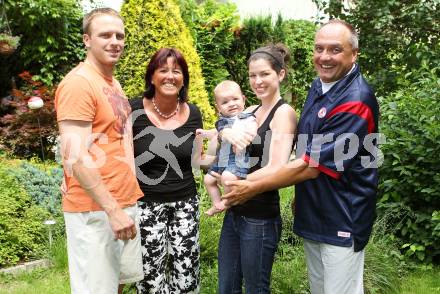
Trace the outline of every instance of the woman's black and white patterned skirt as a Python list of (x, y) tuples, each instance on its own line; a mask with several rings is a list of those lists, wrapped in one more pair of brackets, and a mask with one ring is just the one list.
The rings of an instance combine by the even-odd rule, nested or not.
[(199, 198), (196, 194), (196, 196), (180, 201), (166, 203), (152, 202), (138, 202), (142, 251), (144, 274), (144, 279), (136, 284), (138, 293), (198, 293), (200, 277), (199, 270), (200, 247), (199, 244)]

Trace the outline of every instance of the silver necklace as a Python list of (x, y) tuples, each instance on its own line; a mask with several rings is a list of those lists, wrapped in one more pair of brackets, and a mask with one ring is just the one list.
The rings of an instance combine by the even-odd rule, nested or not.
[(177, 98), (177, 105), (175, 110), (171, 113), (167, 115), (162, 113), (156, 104), (155, 101), (154, 97), (153, 96), (152, 101), (153, 107), (154, 109), (159, 115), (160, 116), (166, 119), (168, 119), (176, 115), (179, 110), (179, 98)]

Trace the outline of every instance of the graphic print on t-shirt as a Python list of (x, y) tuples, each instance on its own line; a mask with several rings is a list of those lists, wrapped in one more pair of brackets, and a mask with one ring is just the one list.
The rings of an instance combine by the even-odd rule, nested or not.
[(116, 120), (113, 127), (119, 134), (124, 134), (126, 131), (125, 127), (127, 119), (130, 113), (131, 109), (127, 99), (125, 98), (119, 90), (106, 87), (104, 87), (103, 92), (108, 98), (108, 100), (112, 107), (113, 112), (116, 117)]

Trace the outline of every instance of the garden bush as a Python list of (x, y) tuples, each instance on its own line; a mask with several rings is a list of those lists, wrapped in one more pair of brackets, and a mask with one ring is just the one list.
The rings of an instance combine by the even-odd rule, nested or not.
[[(11, 57), (1, 59), (2, 63), (0, 81), (1, 89), (10, 89), (10, 78), (25, 70), (35, 74), (34, 78), (41, 81), (48, 85), (58, 82), (67, 71), (75, 64), (85, 56), (84, 47), (82, 43), (82, 31), (81, 27), (83, 11), (79, 0), (3, 0), (3, 4), (9, 21), (9, 25), (14, 35), (21, 35), (20, 47)], [(5, 95), (2, 90), (0, 96)]]
[(43, 223), (46, 220), (50, 218), (49, 212), (34, 203), (31, 198), (22, 187), (20, 182), (11, 174), (11, 170), (15, 167), (8, 164), (4, 159), (0, 159), (1, 163), (0, 168), (0, 267), (4, 266), (13, 265), (20, 261), (34, 258), (42, 256), (47, 246), (47, 229)]
[[(34, 81), (32, 75), (26, 71), (20, 74), (19, 76), (23, 83), (19, 90), (15, 89), (12, 94), (13, 99), (9, 103), (10, 109), (7, 114), (0, 116), (0, 142), (1, 148), (17, 157), (28, 158), (36, 156), (43, 157), (53, 159), (55, 154), (53, 148), (56, 144), (56, 139), (58, 132), (54, 103), (54, 92), (55, 88), (46, 86), (40, 81)], [(27, 102), (33, 96), (38, 96), (43, 100), (44, 105), (41, 109), (32, 110), (27, 107)]]
[(440, 163), (440, 113), (437, 108), (440, 101), (440, 82), (438, 68), (426, 68), (412, 74), (417, 76), (419, 81), (395, 92), (387, 97), (380, 97), (381, 109), (380, 131), (386, 136), (386, 142), (381, 148), (384, 155), (384, 162), (380, 169), (380, 196), (379, 207), (381, 212), (393, 211), (396, 234), (404, 241), (403, 248), (407, 256), (414, 256), (420, 261), (440, 263)]
[(202, 112), (203, 120), (207, 126), (212, 126), (215, 118), (215, 113), (209, 101), (205, 87), (200, 65), (200, 59), (197, 54), (191, 34), (181, 17), (179, 8), (175, 2), (171, 0), (157, 0), (151, 1), (131, 0), (125, 2), (121, 9), (121, 14), (125, 20), (126, 38), (126, 46), (124, 54), (119, 62), (116, 74), (123, 87), (126, 94), (131, 98), (142, 95), (145, 87), (144, 82), (144, 77), (147, 65), (154, 52), (163, 47), (175, 47), (184, 55), (189, 67), (190, 77), (189, 100), (197, 105)]
[(59, 216), (61, 213), (61, 196), (60, 187), (63, 175), (63, 171), (61, 167), (48, 166), (49, 170), (45, 172), (46, 166), (42, 166), (42, 168), (38, 168), (38, 166), (34, 165), (27, 161), (22, 161), (16, 170), (15, 168), (12, 173), (15, 177), (22, 185), (24, 189), (36, 204), (47, 210), (52, 216)]
[(312, 81), (316, 76), (312, 60), (314, 47), (314, 37), (316, 30), (316, 25), (310, 21), (300, 20), (286, 20), (283, 25), (283, 29), (285, 32), (285, 43), (289, 48), (291, 52), (291, 66), (290, 66), (288, 79), (284, 86), (285, 86), (292, 96), (292, 103), (297, 111), (301, 111), (306, 97)]
[(237, 9), (235, 4), (229, 2), (225, 3), (221, 3), (214, 0), (207, 0), (198, 5), (194, 0), (178, 0), (182, 16), (187, 25), (190, 29), (195, 43), (197, 52), (200, 57), (201, 65), (206, 87), (211, 105), (215, 103), (213, 95), (213, 90), (218, 83), (229, 78), (229, 74), (226, 68), (226, 62), (228, 62), (224, 56), (231, 46), (234, 36), (234, 32), (238, 27), (239, 18)]
[(269, 43), (283, 42), (282, 20), (280, 16), (278, 20), (273, 26), (271, 16), (261, 16), (244, 19), (241, 27), (235, 30), (233, 43), (225, 54), (226, 62), (226, 68), (230, 75), (232, 80), (236, 81), (242, 88), (243, 93), (247, 98), (247, 104), (249, 105), (258, 104), (259, 102), (251, 90), (249, 83), (247, 61), (252, 51)]

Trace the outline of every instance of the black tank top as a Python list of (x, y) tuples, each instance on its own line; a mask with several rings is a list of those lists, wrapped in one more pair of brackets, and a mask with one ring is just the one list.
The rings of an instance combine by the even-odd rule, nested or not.
[[(278, 190), (272, 190), (257, 195), (241, 205), (233, 206), (231, 209), (235, 214), (247, 217), (259, 219), (272, 218), (276, 217), (280, 215), (279, 196)], [(251, 163), (257, 161), (250, 169), (249, 174), (267, 165), (269, 159), (269, 155), (272, 132), (270, 128), (270, 124), (277, 109), (282, 105), (286, 103), (283, 99), (280, 99), (274, 106), (265, 120), (258, 129), (256, 138), (254, 140), (251, 145), (250, 154)], [(252, 112), (254, 113), (262, 106), (260, 105)]]

